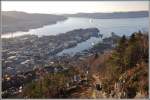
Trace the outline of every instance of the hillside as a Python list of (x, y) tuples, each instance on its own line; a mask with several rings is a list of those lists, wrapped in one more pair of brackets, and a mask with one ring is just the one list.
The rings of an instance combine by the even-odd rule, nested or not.
[(146, 34), (144, 34), (139, 31), (134, 33), (128, 38), (127, 38), (124, 36), (119, 40), (117, 45), (114, 50), (107, 52), (106, 52), (102, 55), (97, 56), (96, 60), (95, 57), (90, 57), (88, 61), (91, 67), (91, 71), (92, 75), (94, 75), (98, 76), (101, 83), (103, 87), (102, 91), (105, 92), (106, 96), (106, 97), (121, 98), (147, 98), (148, 94), (148, 35)]
[(66, 14), (63, 16), (70, 17), (80, 17), (89, 18), (102, 19), (106, 19), (121, 18), (137, 18), (144, 17), (148, 17), (148, 11), (137, 11), (135, 12), (121, 12), (107, 13), (84, 13), (70, 14)]
[(62, 21), (68, 18), (65, 18), (67, 17), (55, 15), (49, 14), (43, 14), (31, 13), (33, 14), (23, 12), (11, 11), (2, 11), (2, 24), (3, 22), (2, 27), (2, 29), (3, 33), (6, 33), (20, 31), (28, 31), (30, 29), (37, 28), (41, 27), (45, 25), (54, 24), (59, 21)]
[(123, 37), (118, 40), (116, 47), (112, 50), (107, 51), (102, 54), (101, 53), (97, 53), (87, 57), (80, 59), (74, 60), (73, 58), (69, 58), (68, 60), (63, 57), (64, 62), (59, 61), (59, 63), (52, 65), (51, 66), (46, 68), (50, 68), (53, 66), (56, 67), (65, 67), (69, 68), (60, 72), (54, 72), (54, 74), (46, 72), (44, 70), (37, 73), (41, 73), (40, 78), (36, 81), (34, 81), (26, 86), (23, 90), (23, 93), (18, 96), (23, 96), (27, 98), (42, 98), (40, 97), (47, 98), (147, 98), (148, 96), (148, 37), (147, 33), (145, 34), (144, 34), (139, 31), (134, 33), (128, 38), (125, 36), (121, 36)]
[(148, 17), (148, 11), (144, 11), (130, 12), (123, 12), (105, 13), (86, 13), (68, 14), (57, 15), (49, 14), (43, 14), (33, 13), (29, 13), (14, 11), (2, 11), (2, 30), (3, 34), (8, 33), (20, 31), (27, 31), (31, 29), (43, 27), (44, 25), (48, 25), (57, 23), (58, 21), (62, 21), (67, 19), (69, 17), (77, 17), (90, 18), (103, 19), (107, 19), (124, 18), (133, 18)]

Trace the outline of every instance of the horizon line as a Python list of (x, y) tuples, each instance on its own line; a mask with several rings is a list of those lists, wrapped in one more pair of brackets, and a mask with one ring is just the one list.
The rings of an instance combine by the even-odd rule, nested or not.
[(59, 15), (63, 15), (76, 14), (89, 13), (89, 14), (96, 13), (121, 13), (134, 12), (149, 12), (149, 10), (143, 10), (133, 11), (135, 10), (131, 11), (119, 11), (105, 12), (85, 12), (71, 13), (39, 13), (35, 12), (37, 13), (31, 12), (22, 11), (16, 10), (8, 10), (10, 11), (4, 10), (6, 11), (1, 10), (1, 12), (20, 12), (30, 14), (50, 14)]

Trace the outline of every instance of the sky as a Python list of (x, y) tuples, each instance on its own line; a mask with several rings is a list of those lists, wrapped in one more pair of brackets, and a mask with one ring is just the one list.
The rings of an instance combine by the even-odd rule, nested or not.
[(135, 11), (139, 11), (148, 10), (149, 8), (149, 1), (2, 1), (2, 11), (22, 11), (30, 13), (40, 13), (57, 14), (71, 14), (83, 12), (87, 13), (100, 12), (118, 12)]

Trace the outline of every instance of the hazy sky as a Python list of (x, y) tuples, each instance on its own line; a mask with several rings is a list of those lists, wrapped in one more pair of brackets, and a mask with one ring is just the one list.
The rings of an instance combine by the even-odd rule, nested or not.
[(67, 1), (35, 1), (37, 2), (33, 1), (2, 1), (2, 11), (23, 11), (31, 13), (48, 13), (57, 14), (70, 13), (87, 12), (91, 13), (94, 12), (110, 12), (127, 11), (135, 11), (148, 10), (149, 8), (149, 1), (69, 1), (71, 2)]

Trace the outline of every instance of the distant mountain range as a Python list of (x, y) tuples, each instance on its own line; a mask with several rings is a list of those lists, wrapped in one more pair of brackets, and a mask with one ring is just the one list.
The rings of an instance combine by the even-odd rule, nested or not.
[(69, 14), (57, 15), (49, 14), (45, 14), (29, 13), (14, 11), (3, 11), (1, 12), (2, 16), (2, 34), (7, 33), (19, 31), (28, 31), (30, 29), (39, 28), (45, 26), (43, 25), (48, 25), (57, 23), (58, 21), (62, 21), (67, 19), (69, 17), (78, 17), (89, 18), (104, 19), (121, 18), (133, 18), (144, 17), (148, 17), (148, 11), (144, 11), (130, 12), (124, 12), (108, 13), (85, 13)]
[(135, 11), (137, 12), (133, 11), (135, 12), (131, 11), (133, 12), (121, 12), (107, 13), (84, 13), (70, 14), (65, 14), (62, 16), (71, 17), (80, 17), (89, 18), (104, 19), (120, 18), (133, 18), (144, 17), (148, 17), (148, 11)]

